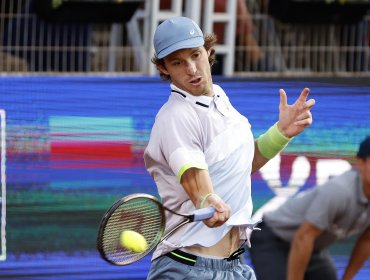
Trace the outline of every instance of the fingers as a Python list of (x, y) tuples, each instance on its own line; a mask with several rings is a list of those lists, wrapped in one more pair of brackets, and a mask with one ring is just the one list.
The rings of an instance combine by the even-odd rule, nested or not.
[(311, 112), (311, 108), (315, 105), (315, 100), (311, 99), (307, 100), (307, 97), (310, 91), (309, 88), (304, 88), (301, 93), (300, 96), (296, 99), (295, 103), (291, 105), (287, 104), (287, 98), (286, 94), (284, 90), (280, 89), (279, 121), (279, 128), (284, 135), (288, 137), (293, 137), (297, 135), (303, 131), (307, 126), (311, 125), (313, 121)]
[(214, 194), (212, 195), (210, 195), (207, 200), (209, 206), (211, 206), (215, 208), (217, 212), (219, 212), (221, 213), (225, 211), (225, 206), (224, 208), (225, 203), (223, 201), (218, 195)]
[(316, 102), (315, 99), (312, 99), (308, 100), (305, 104), (305, 108), (310, 109), (314, 106)]
[(297, 100), (298, 102), (302, 102), (302, 103), (306, 102), (308, 95), (310, 91), (309, 88), (304, 88), (301, 93), (298, 99)]
[(303, 120), (294, 122), (295, 125), (298, 126), (302, 126), (306, 127), (311, 125), (312, 123), (312, 119), (307, 119)]
[[(306, 102), (310, 89), (308, 88), (304, 88), (295, 103), (297, 109), (302, 110), (308, 109), (309, 111), (315, 104), (316, 103), (315, 99), (310, 99), (307, 101)], [(285, 106), (285, 107), (289, 106), (287, 102), (287, 96), (286, 92), (282, 89), (279, 90), (280, 96), (280, 107), (282, 108), (281, 106)]]
[[(309, 88), (304, 88), (296, 101), (296, 103), (309, 104), (304, 106), (306, 107), (309, 106), (310, 109), (315, 103), (315, 101), (314, 99), (310, 99), (310, 100), (306, 102), (307, 98), (309, 94), (310, 90)], [(287, 96), (286, 92), (282, 89), (279, 90), (280, 96), (280, 105), (288, 105), (287, 100)]]
[(216, 211), (212, 218), (208, 219), (204, 221), (205, 224), (210, 227), (216, 227), (220, 226), (226, 222), (229, 218), (231, 213), (231, 207), (227, 204), (220, 198), (216, 195), (210, 195), (207, 201), (208, 202), (208, 206), (213, 206), (216, 210)]
[(303, 113), (297, 117), (295, 122), (294, 123), (295, 125), (300, 126), (308, 126), (312, 124), (313, 120), (311, 112), (308, 109), (307, 111)]
[(280, 98), (280, 106), (287, 106), (287, 96), (286, 92), (282, 89), (279, 90)]
[(205, 220), (204, 223), (209, 227), (217, 227), (222, 225), (228, 220), (230, 216), (231, 210), (230, 206), (227, 205), (226, 210), (222, 212), (218, 212), (216, 211), (212, 218)]

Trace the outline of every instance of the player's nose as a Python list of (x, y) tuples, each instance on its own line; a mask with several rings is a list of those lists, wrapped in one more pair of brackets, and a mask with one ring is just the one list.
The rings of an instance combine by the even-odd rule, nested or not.
[(186, 70), (188, 74), (193, 75), (196, 73), (196, 64), (194, 62), (190, 61), (191, 62), (187, 62), (186, 66)]

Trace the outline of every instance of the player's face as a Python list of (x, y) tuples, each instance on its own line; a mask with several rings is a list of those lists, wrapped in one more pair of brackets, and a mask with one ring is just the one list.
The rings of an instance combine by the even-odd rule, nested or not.
[(169, 55), (164, 58), (164, 67), (160, 67), (160, 71), (170, 76), (173, 84), (182, 89), (195, 96), (207, 95), (208, 96), (213, 96), (211, 69), (208, 59), (210, 52), (203, 47), (198, 48), (184, 49), (175, 52)]
[(365, 157), (367, 158), (363, 159), (358, 158), (357, 161), (357, 165), (362, 177), (364, 188), (368, 198), (370, 199), (370, 157)]

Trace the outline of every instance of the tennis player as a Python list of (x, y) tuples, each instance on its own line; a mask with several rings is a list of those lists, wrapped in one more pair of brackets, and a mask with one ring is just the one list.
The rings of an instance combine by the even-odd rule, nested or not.
[[(215, 61), (215, 35), (204, 36), (198, 25), (190, 19), (183, 17), (174, 17), (163, 22), (157, 27), (154, 37), (155, 56), (151, 60), (156, 66), (163, 80), (170, 80), (169, 98), (157, 114), (148, 145), (144, 154), (146, 167), (156, 183), (160, 197), (165, 206), (178, 212), (190, 213), (197, 208), (212, 206), (217, 210), (211, 219), (201, 222), (188, 224), (177, 231), (170, 237), (158, 245), (153, 254), (151, 268), (147, 279), (255, 279), (254, 271), (240, 261), (239, 255), (245, 250), (239, 246), (248, 241), (248, 236), (254, 228), (254, 221), (250, 221), (252, 212), (251, 185), (251, 175), (282, 150), (292, 138), (300, 133), (312, 123), (311, 107), (316, 103), (313, 99), (307, 100), (309, 90), (305, 88), (293, 105), (288, 105), (285, 90), (280, 90), (279, 120), (264, 134), (254, 141), (249, 121), (233, 107), (223, 89), (212, 82), (211, 67)], [(166, 231), (177, 223), (177, 216), (167, 216)]]
[(269, 280), (281, 279), (296, 280), (332, 280), (337, 279), (337, 271), (327, 249), (335, 242), (354, 236), (358, 237), (342, 279), (347, 280), (353, 279), (370, 255), (370, 135), (360, 145), (357, 155), (357, 167), (338, 176), (333, 178), (322, 185), (303, 192), (296, 196), (291, 198), (275, 211), (265, 213), (263, 222), (260, 226), (262, 230), (253, 232), (252, 237), (251, 257), (258, 279)]

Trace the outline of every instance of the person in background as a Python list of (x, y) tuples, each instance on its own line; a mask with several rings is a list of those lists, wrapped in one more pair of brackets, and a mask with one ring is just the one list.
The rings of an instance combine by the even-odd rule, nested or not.
[[(237, 0), (237, 7), (236, 30), (236, 38), (235, 42), (236, 46), (243, 47), (243, 49), (236, 51), (239, 53), (243, 53), (242, 58), (245, 64), (253, 66), (257, 64), (264, 56), (263, 52), (258, 44), (258, 42), (254, 33), (255, 29), (255, 26), (253, 22), (252, 16), (248, 8), (245, 0)], [(224, 36), (225, 23), (214, 23), (214, 32), (218, 39), (218, 41), (223, 40)], [(223, 0), (215, 0), (215, 12), (225, 12), (226, 10), (227, 1)]]
[[(188, 17), (173, 17), (163, 22), (157, 27), (154, 37), (155, 54), (151, 61), (156, 65), (162, 79), (171, 82), (169, 99), (162, 107), (156, 116), (149, 141), (144, 153), (145, 166), (155, 182), (162, 201), (165, 207), (181, 213), (190, 213), (196, 209), (210, 206), (215, 208), (215, 215), (203, 222), (190, 223), (177, 230), (170, 237), (159, 244), (153, 254), (148, 279), (255, 279), (253, 269), (240, 261), (240, 254), (244, 252), (243, 243), (248, 241), (250, 231), (254, 229), (255, 223), (251, 219), (252, 210), (251, 185), (251, 174), (259, 169), (286, 146), (293, 137), (299, 134), (312, 123), (311, 107), (316, 103), (314, 99), (306, 100), (310, 90), (304, 89), (293, 105), (287, 105), (287, 96), (284, 90), (280, 90), (279, 120), (264, 134), (254, 141), (249, 121), (234, 108), (224, 90), (213, 82), (211, 71), (215, 58), (215, 36), (211, 34), (205, 36), (197, 24)], [(179, 217), (169, 214), (166, 221), (165, 232), (178, 222)]]
[(348, 280), (354, 277), (370, 255), (370, 136), (367, 136), (362, 142), (357, 153), (356, 162), (357, 167), (330, 179), (324, 184), (299, 193), (287, 201), (275, 210), (264, 214), (263, 222), (259, 226), (262, 230), (252, 232), (251, 241), (250, 256), (258, 279), (263, 280), (287, 279), (292, 280), (326, 280), (337, 279), (337, 274), (335, 266), (327, 251), (328, 247), (335, 242), (355, 235), (359, 236), (353, 250), (342, 279)]

